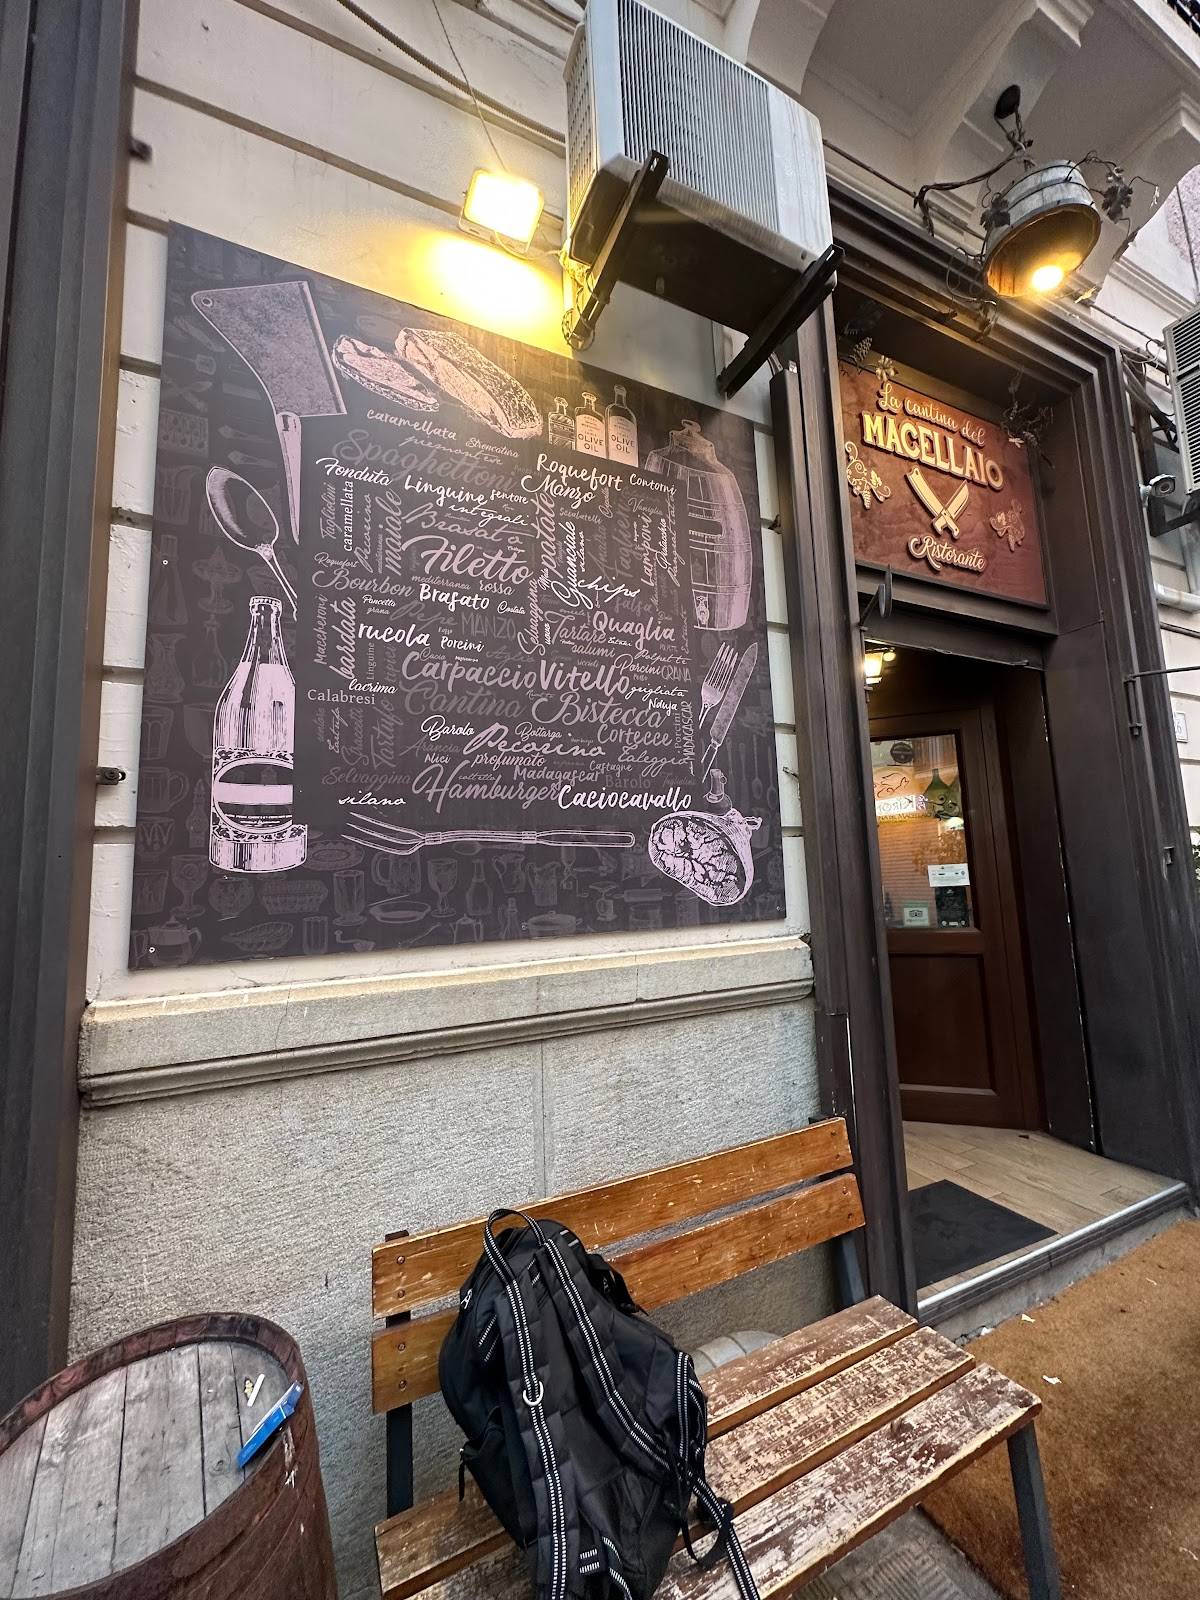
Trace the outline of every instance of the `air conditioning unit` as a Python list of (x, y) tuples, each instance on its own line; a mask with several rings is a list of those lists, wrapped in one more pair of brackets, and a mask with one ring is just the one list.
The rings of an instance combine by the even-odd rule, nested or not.
[(1195, 309), (1166, 327), (1165, 332), (1170, 383), (1174, 400), (1176, 425), (1185, 486), (1190, 494), (1200, 488), (1200, 309)]
[(669, 173), (654, 202), (639, 211), (622, 279), (744, 333), (754, 330), (795, 281), (796, 274), (820, 256), (833, 240), (818, 119), (785, 93), (639, 0), (591, 0), (567, 61), (568, 251), (581, 262), (593, 261), (636, 171), (656, 149), (669, 160)]

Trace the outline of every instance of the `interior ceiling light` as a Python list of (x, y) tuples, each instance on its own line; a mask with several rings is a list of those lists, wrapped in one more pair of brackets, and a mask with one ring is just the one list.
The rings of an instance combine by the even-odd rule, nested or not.
[[(1003, 159), (987, 171), (964, 180), (924, 185), (914, 198), (930, 234), (935, 233), (929, 195), (986, 184), (980, 221), (986, 237), (981, 253), (972, 261), (988, 291), (1003, 298), (1053, 294), (1085, 260), (1099, 239), (1104, 217), (1116, 223), (1128, 222), (1136, 182), (1149, 182), (1136, 177), (1128, 182), (1121, 166), (1090, 152), (1077, 160), (1056, 160), (1038, 165), (1028, 157), (1033, 141), (1026, 136), (1020, 115), (1020, 89), (1014, 85), (1002, 92), (993, 113), (1010, 147)], [(991, 190), (990, 179), (1017, 160), (1024, 170), (1002, 190)], [(1095, 168), (1104, 172), (1103, 187), (1093, 188), (1083, 170)]]
[(543, 194), (532, 182), (509, 174), (478, 169), (473, 175), (466, 193), (461, 215), (461, 223), (465, 230), (483, 238), (500, 238), (524, 248), (532, 241), (545, 204)]

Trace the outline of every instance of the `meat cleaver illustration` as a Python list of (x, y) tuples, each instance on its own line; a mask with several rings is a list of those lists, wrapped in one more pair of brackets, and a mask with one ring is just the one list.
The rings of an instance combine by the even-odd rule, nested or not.
[(250, 368), (262, 386), (273, 409), (282, 455), (292, 537), (299, 544), (301, 417), (345, 414), (346, 409), (306, 281), (290, 281), (198, 291), (191, 296), (194, 307)]

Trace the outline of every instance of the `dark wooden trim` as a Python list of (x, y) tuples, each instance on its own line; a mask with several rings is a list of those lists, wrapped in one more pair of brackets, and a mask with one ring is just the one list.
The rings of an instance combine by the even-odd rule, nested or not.
[[(956, 616), (919, 613), (910, 610), (901, 603), (885, 621), (871, 616), (868, 626), (871, 639), (895, 645), (1000, 664), (1041, 670), (1043, 666), (1044, 642), (1008, 628), (988, 625)], [(867, 597), (860, 570), (859, 594), (864, 603)]]
[[(957, 590), (910, 577), (893, 569), (893, 589), (895, 602), (916, 613), (924, 613), (933, 618), (952, 617), (978, 624), (1003, 627), (1010, 632), (1020, 628), (1031, 636), (1052, 636), (1058, 631), (1052, 613), (1046, 608), (1020, 603), (967, 590)], [(867, 596), (877, 589), (884, 570), (861, 562), (856, 569), (859, 592)], [(1047, 572), (1047, 587), (1051, 580)]]
[[(27, 42), (23, 102), (18, 120), (6, 104), (0, 112), (0, 186), (12, 177), (0, 228), (7, 232), (6, 341), (0, 378), (0, 553), (7, 600), (0, 658), (6, 701), (4, 760), (0, 765), (0, 880), (5, 886), (5, 914), (0, 921), (0, 1065), (3, 1113), (0, 1141), (0, 1411), (64, 1362), (66, 1353), (78, 1108), (76, 1069), (78, 1023), (84, 1002), (101, 655), (116, 392), (129, 90), (137, 0), (38, 0), (35, 19), (24, 0), (3, 0), (0, 35), (6, 53), (19, 49), (22, 18)], [(0, 89), (18, 74), (11, 53), (0, 65)], [(20, 121), (15, 156), (11, 144), (14, 121)]]
[(0, 0), (0, 310), (6, 314), (0, 315), (0, 371), (2, 375), (7, 331), (8, 284), (15, 217), (15, 203), (29, 68), (33, 0)]
[(916, 1304), (888, 976), (881, 909), (865, 703), (861, 680), (857, 592), (849, 541), (832, 311), (828, 304), (797, 336), (797, 363), (775, 376), (771, 386), (797, 715), (815, 986), (818, 1061), (826, 1103), (850, 1125), (867, 1220), (863, 1235), (868, 1289), (910, 1309)]

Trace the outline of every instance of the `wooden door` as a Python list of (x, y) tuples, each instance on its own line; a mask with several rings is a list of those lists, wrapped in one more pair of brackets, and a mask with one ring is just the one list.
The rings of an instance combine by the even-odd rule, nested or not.
[(872, 763), (902, 1108), (906, 1119), (1013, 1127), (1039, 1127), (1040, 1113), (1026, 1000), (1017, 901), (994, 722), (988, 707), (871, 720)]

